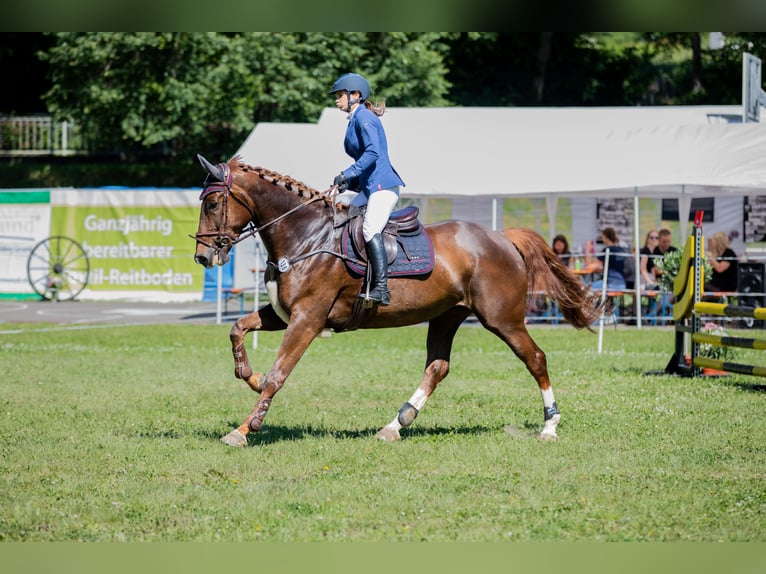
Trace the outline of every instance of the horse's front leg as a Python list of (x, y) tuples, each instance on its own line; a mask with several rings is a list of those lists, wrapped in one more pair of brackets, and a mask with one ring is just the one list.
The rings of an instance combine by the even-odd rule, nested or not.
[(235, 377), (244, 380), (254, 391), (261, 393), (263, 374), (254, 372), (250, 364), (245, 345), (245, 338), (248, 333), (258, 330), (269, 331), (283, 330), (288, 326), (275, 312), (273, 307), (269, 304), (254, 312), (239, 319), (234, 323), (230, 332), (230, 338), (235, 368)]
[(245, 446), (247, 442), (247, 434), (251, 432), (257, 432), (261, 427), (275, 394), (279, 391), (301, 357), (312, 341), (321, 331), (324, 326), (324, 321), (320, 320), (292, 320), (288, 326), (274, 362), (267, 375), (257, 382), (256, 389), (261, 394), (251, 413), (238, 428), (233, 430), (220, 440), (230, 446)]

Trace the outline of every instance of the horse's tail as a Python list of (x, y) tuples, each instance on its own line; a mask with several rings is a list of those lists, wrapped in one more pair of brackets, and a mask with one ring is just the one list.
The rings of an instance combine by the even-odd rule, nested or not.
[(578, 329), (589, 328), (599, 318), (602, 312), (610, 312), (612, 305), (610, 300), (600, 301), (600, 295), (587, 287), (566, 265), (562, 264), (557, 255), (542, 237), (532, 229), (516, 228), (504, 229), (504, 234), (516, 247), (523, 256), (528, 272), (528, 291), (533, 292), (543, 292), (557, 303), (561, 312), (566, 320)]

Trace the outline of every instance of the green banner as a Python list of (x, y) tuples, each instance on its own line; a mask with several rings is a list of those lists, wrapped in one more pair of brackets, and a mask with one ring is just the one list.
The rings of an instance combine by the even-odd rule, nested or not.
[(93, 293), (111, 291), (117, 292), (164, 291), (175, 293), (203, 293), (204, 269), (193, 261), (195, 242), (188, 236), (196, 232), (199, 215), (198, 207), (180, 206), (133, 206), (100, 204), (91, 206), (54, 206), (52, 211), (51, 234), (68, 236), (81, 244), (90, 261), (88, 287)]
[(50, 201), (50, 191), (46, 189), (44, 190), (26, 190), (0, 191), (0, 204), (48, 204)]

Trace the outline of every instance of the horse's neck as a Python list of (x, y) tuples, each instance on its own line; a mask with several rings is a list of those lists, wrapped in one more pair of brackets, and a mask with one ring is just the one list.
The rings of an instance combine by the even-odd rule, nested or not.
[(327, 205), (324, 199), (314, 199), (316, 194), (307, 194), (300, 196), (293, 190), (289, 190), (276, 183), (263, 182), (273, 188), (251, 195), (258, 219), (258, 226), (263, 228), (260, 235), (272, 261), (282, 257), (293, 258), (326, 245), (332, 232), (332, 211)]

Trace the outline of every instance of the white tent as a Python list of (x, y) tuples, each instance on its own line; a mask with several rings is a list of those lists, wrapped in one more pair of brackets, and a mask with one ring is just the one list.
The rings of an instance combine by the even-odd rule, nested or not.
[[(757, 123), (741, 124), (741, 106), (685, 107), (577, 108), (389, 108), (383, 117), (392, 161), (407, 185), (403, 193), (410, 197), (489, 196), (499, 198), (517, 195), (549, 197), (549, 211), (555, 212), (555, 197), (563, 195), (679, 198), (679, 215), (688, 214), (692, 197), (724, 193), (751, 194), (766, 191), (766, 126)], [(343, 150), (342, 141), (346, 123), (345, 114), (333, 108), (324, 110), (317, 124), (258, 123), (237, 153), (247, 162), (287, 174), (318, 189), (327, 189), (335, 174), (352, 163)]]
[[(393, 163), (407, 183), (407, 194), (445, 197), (469, 195), (505, 196), (556, 193), (577, 193), (677, 185), (756, 188), (766, 185), (766, 156), (762, 153), (766, 130), (759, 124), (740, 124), (740, 106), (708, 107), (600, 108), (389, 108), (383, 118)], [(343, 112), (326, 108), (316, 124), (259, 123), (238, 151), (246, 161), (292, 176), (318, 188), (324, 188), (335, 174), (350, 163), (341, 146), (346, 123)], [(654, 190), (661, 196), (668, 190)]]
[[(638, 197), (677, 198), (679, 202), (679, 220), (687, 222), (692, 196), (715, 196), (725, 193), (744, 195), (766, 193), (766, 124), (741, 122), (742, 106), (594, 108), (389, 108), (382, 119), (387, 133), (392, 163), (407, 184), (403, 192), (407, 197), (483, 197), (546, 196), (550, 220), (555, 221), (556, 199), (563, 195), (634, 198), (634, 244), (638, 244)], [(351, 163), (342, 146), (346, 123), (345, 115), (332, 107), (324, 110), (317, 124), (258, 123), (237, 153), (247, 162), (291, 176), (315, 188), (327, 190), (334, 176)]]

